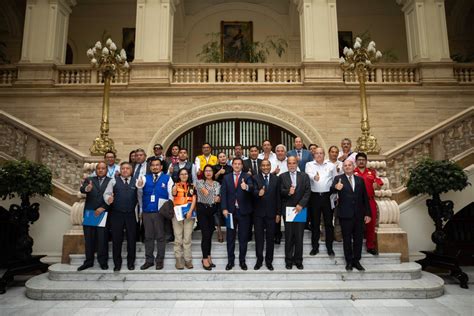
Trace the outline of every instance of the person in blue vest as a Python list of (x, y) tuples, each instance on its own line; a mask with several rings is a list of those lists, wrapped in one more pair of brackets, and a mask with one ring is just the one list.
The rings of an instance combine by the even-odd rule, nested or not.
[(103, 198), (107, 205), (110, 205), (109, 218), (112, 236), (112, 250), (114, 265), (114, 271), (120, 271), (122, 263), (122, 255), (121, 255), (123, 239), (123, 233), (125, 227), (127, 242), (127, 266), (129, 270), (135, 270), (136, 246), (136, 235), (137, 223), (135, 209), (137, 205), (138, 201), (136, 184), (136, 180), (132, 175), (132, 165), (128, 162), (122, 162), (120, 166), (120, 175), (110, 180), (104, 193)]
[[(145, 245), (145, 263), (140, 267), (141, 271), (149, 268), (156, 264), (156, 270), (162, 270), (166, 246), (165, 229), (165, 222), (166, 218), (159, 212), (160, 207), (168, 200), (172, 198), (172, 188), (174, 183), (170, 176), (162, 171), (162, 161), (158, 158), (154, 157), (149, 161), (151, 173), (139, 178), (137, 182), (138, 193), (141, 204), (141, 211), (140, 215), (143, 221), (145, 233), (144, 243)], [(156, 259), (155, 261), (154, 250), (155, 240), (157, 244), (157, 250)]]

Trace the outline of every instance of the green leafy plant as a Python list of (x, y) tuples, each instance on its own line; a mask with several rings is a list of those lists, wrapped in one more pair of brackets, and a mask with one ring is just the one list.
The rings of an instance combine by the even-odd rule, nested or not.
[(202, 62), (209, 63), (221, 63), (222, 59), (220, 44), (220, 32), (214, 32), (212, 33), (207, 33), (206, 36), (210, 39), (202, 47), (201, 52), (196, 55)]
[[(382, 54), (382, 56), (380, 60), (382, 62), (388, 62), (386, 63), (396, 62), (399, 60), (398, 56), (395, 51), (392, 48), (384, 50), (381, 50)], [(361, 34), (357, 35), (354, 39), (354, 43), (355, 42), (355, 38), (359, 37), (362, 41), (362, 43), (370, 43), (372, 40), (370, 33), (367, 29), (366, 31)]]
[(52, 175), (49, 168), (42, 164), (22, 159), (18, 161), (14, 160), (3, 163), (0, 168), (0, 196), (2, 199), (11, 198), (18, 196), (22, 199), (28, 199), (37, 195), (43, 196), (52, 194)]
[(412, 195), (427, 194), (435, 197), (442, 193), (445, 193), (449, 191), (461, 191), (470, 184), (466, 174), (458, 165), (449, 160), (437, 161), (427, 158), (418, 162), (416, 166), (410, 170), (410, 177), (407, 183), (408, 192)]

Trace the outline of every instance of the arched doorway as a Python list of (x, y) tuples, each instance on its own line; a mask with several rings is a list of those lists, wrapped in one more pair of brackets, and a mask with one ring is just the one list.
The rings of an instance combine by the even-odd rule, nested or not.
[[(202, 144), (209, 141), (213, 148), (213, 154), (223, 151), (228, 155), (234, 155), (234, 145), (239, 144), (243, 145), (244, 155), (248, 156), (248, 151), (251, 145), (255, 145), (260, 146), (265, 139), (271, 140), (273, 146), (280, 144), (284, 144), (287, 148), (291, 148), (296, 136), (291, 132), (277, 125), (263, 121), (247, 119), (227, 119), (208, 122), (197, 126), (183, 133), (171, 143), (180, 145), (179, 146), (187, 149), (189, 157), (194, 157), (200, 153)], [(167, 154), (170, 155), (170, 147)]]

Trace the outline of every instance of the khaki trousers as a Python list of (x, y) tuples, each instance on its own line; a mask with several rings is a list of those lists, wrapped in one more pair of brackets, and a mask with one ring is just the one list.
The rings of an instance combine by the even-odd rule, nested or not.
[(177, 261), (184, 257), (185, 262), (192, 262), (192, 247), (191, 249), (192, 241), (192, 235), (195, 219), (185, 219), (182, 221), (177, 221), (175, 217), (172, 220), (173, 229), (175, 238), (174, 245), (174, 253)]

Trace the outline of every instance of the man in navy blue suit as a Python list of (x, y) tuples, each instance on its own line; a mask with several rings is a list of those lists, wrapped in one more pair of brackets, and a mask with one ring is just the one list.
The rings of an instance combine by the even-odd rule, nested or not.
[(281, 217), (281, 203), (279, 182), (279, 178), (274, 174), (270, 173), (271, 169), (271, 162), (268, 160), (263, 160), (261, 164), (261, 171), (253, 177), (254, 185), (254, 195), (255, 199), (254, 218), (256, 253), (257, 261), (253, 270), (258, 270), (262, 267), (263, 259), (263, 254), (264, 244), (266, 243), (265, 263), (268, 270), (273, 271), (274, 269), (272, 265), (274, 250), (275, 223), (279, 224)]
[(227, 227), (226, 242), (227, 240), (228, 263), (225, 270), (231, 270), (234, 266), (235, 256), (234, 252), (235, 246), (236, 230), (238, 230), (239, 246), (239, 262), (242, 270), (247, 270), (247, 266), (245, 261), (250, 227), (251, 227), (252, 203), (253, 181), (249, 174), (242, 171), (243, 167), (243, 160), (240, 158), (234, 158), (232, 163), (233, 172), (224, 176), (221, 187), (221, 206), (223, 214), (226, 218), (232, 213), (234, 229)]
[(289, 151), (287, 154), (288, 158), (292, 156), (297, 158), (298, 162), (298, 166), (301, 172), (305, 172), (305, 167), (307, 162), (313, 161), (313, 157), (310, 151), (303, 149), (303, 143), (301, 138), (300, 137), (296, 137), (294, 141), (294, 149)]

